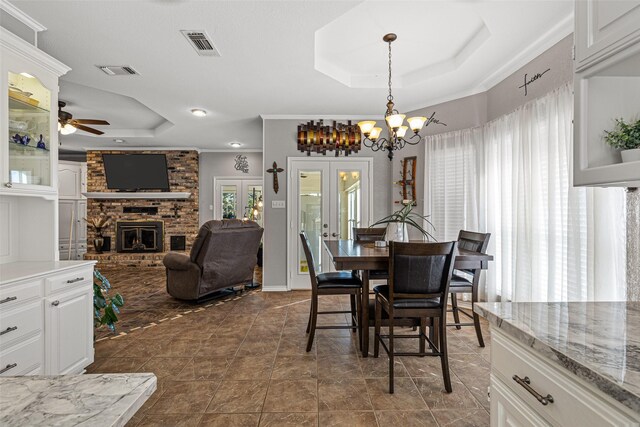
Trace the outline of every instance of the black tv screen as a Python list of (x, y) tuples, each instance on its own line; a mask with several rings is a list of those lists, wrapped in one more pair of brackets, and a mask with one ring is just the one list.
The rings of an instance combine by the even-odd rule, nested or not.
[(166, 156), (163, 154), (102, 154), (106, 179), (108, 188), (123, 191), (152, 190), (158, 190), (169, 191), (169, 186)]

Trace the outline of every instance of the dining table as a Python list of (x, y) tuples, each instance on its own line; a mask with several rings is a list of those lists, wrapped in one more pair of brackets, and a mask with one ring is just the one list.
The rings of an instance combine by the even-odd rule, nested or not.
[[(361, 348), (363, 357), (368, 357), (369, 343), (369, 301), (370, 283), (369, 272), (375, 270), (387, 270), (389, 266), (389, 246), (377, 247), (374, 242), (369, 242), (350, 240), (323, 240), (325, 247), (336, 270), (358, 270), (362, 272), (362, 298), (360, 323), (361, 333)], [(458, 249), (458, 254), (455, 259), (454, 268), (460, 270), (488, 269), (489, 261), (493, 261), (493, 255), (462, 249)]]

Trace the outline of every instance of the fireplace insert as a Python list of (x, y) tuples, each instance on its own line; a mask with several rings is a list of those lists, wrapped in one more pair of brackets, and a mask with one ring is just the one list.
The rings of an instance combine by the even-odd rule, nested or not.
[(164, 248), (164, 223), (161, 221), (118, 221), (116, 224), (116, 250), (120, 253), (146, 253), (163, 252)]

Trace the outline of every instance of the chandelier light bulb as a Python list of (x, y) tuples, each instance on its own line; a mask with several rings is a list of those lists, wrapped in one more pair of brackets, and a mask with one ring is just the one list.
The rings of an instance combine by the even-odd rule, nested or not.
[(358, 122), (358, 124), (362, 133), (366, 136), (370, 135), (371, 131), (375, 127), (376, 123), (375, 121), (362, 121)]
[(374, 141), (378, 139), (381, 133), (382, 129), (382, 128), (379, 127), (375, 127), (371, 129), (371, 132), (368, 138), (372, 141)]
[(388, 124), (391, 129), (396, 130), (401, 126), (405, 119), (406, 115), (402, 114), (394, 114), (386, 116), (386, 120)]
[(58, 127), (57, 125), (58, 132), (60, 132), (62, 128), (62, 126), (60, 122), (58, 122)]
[(398, 138), (404, 138), (405, 135), (408, 129), (408, 127), (403, 125), (404, 126), (399, 126), (397, 130), (395, 131)]
[(426, 117), (412, 117), (408, 119), (407, 119), (410, 128), (416, 133), (418, 133), (422, 128), (427, 119)]

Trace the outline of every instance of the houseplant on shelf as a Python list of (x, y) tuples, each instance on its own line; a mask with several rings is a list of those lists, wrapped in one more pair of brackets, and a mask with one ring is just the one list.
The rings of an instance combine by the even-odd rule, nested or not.
[(94, 247), (96, 253), (102, 253), (102, 248), (104, 244), (104, 239), (102, 235), (102, 230), (109, 225), (110, 221), (108, 217), (104, 216), (100, 216), (90, 220), (83, 218), (91, 228), (95, 229), (96, 235), (93, 241)]
[(403, 207), (390, 215), (379, 220), (369, 227), (385, 224), (387, 225), (386, 240), (391, 241), (402, 241), (409, 242), (408, 226), (411, 226), (420, 232), (425, 240), (437, 240), (422, 225), (423, 220), (432, 229), (434, 228), (428, 217), (430, 216), (424, 216), (417, 213), (413, 212), (414, 207), (413, 201), (403, 202)]
[(605, 136), (604, 138), (607, 144), (616, 149), (620, 149), (623, 163), (628, 162), (640, 161), (640, 120), (630, 123), (625, 122), (623, 118), (615, 119), (616, 123), (614, 131), (605, 131)]
[(117, 316), (120, 312), (119, 308), (124, 306), (124, 299), (118, 292), (113, 296), (108, 295), (111, 288), (109, 280), (105, 277), (95, 268), (93, 285), (94, 293), (94, 328), (106, 325), (111, 332), (115, 332), (115, 323), (119, 321)]

